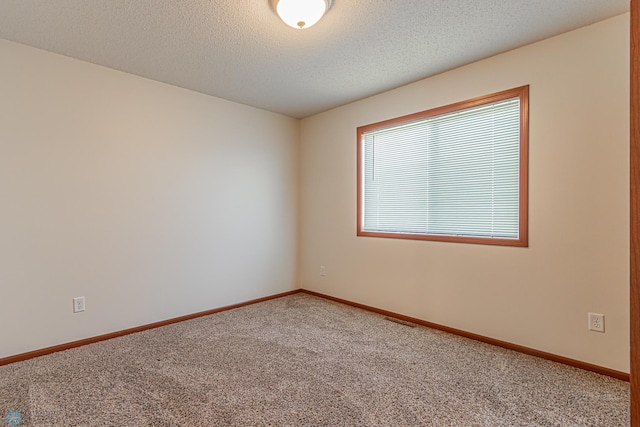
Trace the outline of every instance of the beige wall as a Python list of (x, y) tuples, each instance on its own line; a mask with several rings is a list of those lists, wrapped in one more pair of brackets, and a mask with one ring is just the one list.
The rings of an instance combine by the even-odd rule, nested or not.
[[(628, 278), (629, 274), (628, 216), (629, 174), (628, 168), (629, 16), (625, 15), (491, 58), (303, 120), (301, 126), (301, 250), (300, 285), (305, 288), (460, 329), (626, 372), (629, 368)], [(356, 237), (356, 127), (518, 86), (530, 84), (530, 246), (522, 248)], [(587, 331), (588, 311), (606, 314), (606, 334)], [(327, 277), (319, 277), (319, 265), (326, 265)]]
[[(298, 120), (218, 99), (6, 41), (0, 40), (0, 329), (0, 357), (10, 355), (290, 290), (296, 288), (298, 137)], [(86, 296), (87, 312), (72, 315), (72, 297)]]
[[(300, 128), (297, 120), (0, 40), (0, 347), (2, 357), (302, 287), (541, 350), (628, 372), (628, 14), (461, 68), (303, 120)], [(530, 247), (518, 248), (356, 237), (355, 127), (525, 84), (531, 84), (530, 211)], [(587, 330), (587, 311), (605, 313), (607, 332), (601, 335)], [(87, 312), (72, 315), (71, 298), (86, 296)], [(319, 265), (327, 266), (327, 277), (319, 277)]]

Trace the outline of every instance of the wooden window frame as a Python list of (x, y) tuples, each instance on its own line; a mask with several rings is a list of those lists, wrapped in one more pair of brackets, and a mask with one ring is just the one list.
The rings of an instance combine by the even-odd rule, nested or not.
[[(357, 236), (420, 240), (508, 246), (528, 247), (528, 158), (529, 136), (529, 84), (515, 88), (436, 108), (363, 126), (357, 128)], [(461, 236), (379, 232), (363, 230), (363, 204), (362, 153), (363, 135), (367, 132), (380, 128), (440, 115), (492, 103), (516, 97), (520, 98), (520, 152), (519, 165), (519, 238), (515, 239)]]

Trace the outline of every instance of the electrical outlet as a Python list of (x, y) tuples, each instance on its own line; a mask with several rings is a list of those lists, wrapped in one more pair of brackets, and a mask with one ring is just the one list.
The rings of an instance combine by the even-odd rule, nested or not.
[(593, 331), (600, 332), (605, 332), (604, 318), (603, 314), (594, 313), (588, 312), (588, 329)]
[(83, 296), (81, 297), (77, 297), (73, 298), (73, 311), (74, 313), (83, 312), (85, 311), (85, 297)]
[(320, 266), (320, 276), (325, 277), (326, 275), (326, 270), (325, 266)]

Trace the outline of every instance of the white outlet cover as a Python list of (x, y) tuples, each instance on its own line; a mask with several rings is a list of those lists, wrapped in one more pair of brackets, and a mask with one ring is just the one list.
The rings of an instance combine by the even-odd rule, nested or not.
[(84, 312), (85, 310), (85, 297), (76, 297), (74, 298), (73, 299), (73, 312), (75, 313)]
[(588, 329), (592, 331), (600, 332), (605, 333), (605, 320), (603, 314), (588, 312)]

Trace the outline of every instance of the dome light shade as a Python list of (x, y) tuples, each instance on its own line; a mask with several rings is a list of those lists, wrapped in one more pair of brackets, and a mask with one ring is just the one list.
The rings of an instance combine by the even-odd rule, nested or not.
[(317, 23), (332, 5), (333, 0), (270, 0), (271, 6), (285, 23), (291, 27), (298, 29), (306, 29)]

